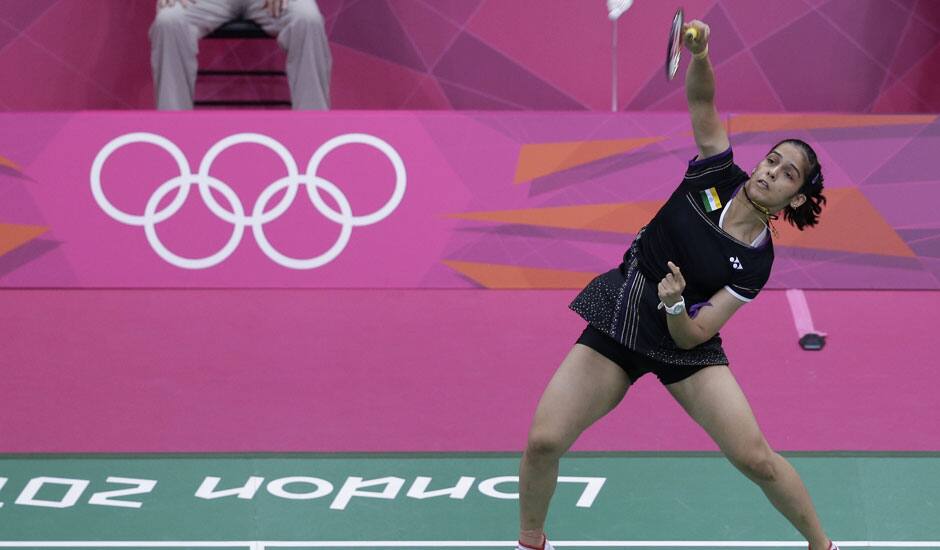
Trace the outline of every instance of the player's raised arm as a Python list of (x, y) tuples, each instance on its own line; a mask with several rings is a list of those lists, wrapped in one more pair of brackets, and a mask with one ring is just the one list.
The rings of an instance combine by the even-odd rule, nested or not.
[[(699, 158), (706, 158), (724, 151), (729, 147), (728, 137), (715, 105), (715, 78), (713, 69), (708, 56), (709, 27), (701, 21), (695, 20), (683, 26), (683, 39), (692, 56), (686, 75), (686, 93), (695, 141), (699, 151)], [(696, 36), (692, 39), (686, 32), (690, 27), (696, 30)]]

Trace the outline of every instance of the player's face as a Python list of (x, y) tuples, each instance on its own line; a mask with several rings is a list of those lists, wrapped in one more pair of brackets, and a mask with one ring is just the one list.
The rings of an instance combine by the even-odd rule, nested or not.
[(751, 199), (766, 206), (773, 212), (781, 210), (789, 204), (797, 206), (805, 200), (805, 196), (797, 193), (805, 180), (808, 162), (803, 153), (797, 146), (789, 143), (784, 143), (774, 148), (757, 166), (746, 184), (748, 193)]

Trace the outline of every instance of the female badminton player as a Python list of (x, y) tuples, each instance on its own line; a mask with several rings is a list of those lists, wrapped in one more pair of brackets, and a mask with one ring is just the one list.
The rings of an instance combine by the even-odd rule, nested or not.
[(741, 306), (754, 299), (769, 277), (773, 261), (772, 222), (779, 215), (801, 230), (816, 224), (824, 202), (822, 169), (812, 148), (800, 140), (787, 140), (774, 145), (749, 175), (734, 163), (729, 140), (714, 104), (715, 77), (708, 55), (709, 28), (699, 20), (690, 22), (698, 37), (684, 36), (685, 47), (693, 54), (686, 76), (686, 92), (697, 151), (677, 189), (646, 227), (640, 230), (619, 267), (595, 278), (569, 305), (589, 323), (545, 389), (535, 413), (520, 466), (520, 549), (552, 549), (542, 529), (557, 480), (559, 459), (585, 429), (616, 406), (639, 376), (652, 372), (693, 419), (702, 426), (733, 465), (761, 488), (771, 503), (808, 540), (810, 550), (836, 550), (823, 529), (806, 488), (791, 464), (769, 447), (728, 364), (718, 331)]

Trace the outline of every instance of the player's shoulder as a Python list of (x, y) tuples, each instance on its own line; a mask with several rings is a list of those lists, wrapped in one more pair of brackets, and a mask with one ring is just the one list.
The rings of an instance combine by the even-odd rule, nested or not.
[(736, 272), (736, 276), (748, 279), (756, 279), (765, 282), (770, 276), (774, 262), (774, 250), (772, 240), (768, 234), (766, 241), (755, 247), (748, 247), (740, 251), (740, 255), (741, 261), (747, 261), (746, 268)]
[(768, 282), (771, 275), (774, 258), (772, 241), (769, 240), (761, 246), (750, 249), (740, 250), (732, 254), (728, 259), (732, 274), (728, 283), (725, 288), (739, 299), (746, 302), (752, 301)]
[(690, 160), (683, 180), (683, 186), (698, 189), (706, 189), (712, 187), (725, 187), (734, 185), (748, 176), (734, 161), (733, 149), (729, 146), (726, 150), (706, 158), (695, 157)]
[(723, 151), (707, 157), (702, 158), (698, 155), (689, 160), (686, 172), (686, 179), (691, 179), (704, 177), (708, 174), (728, 168), (734, 164), (733, 148), (730, 146)]

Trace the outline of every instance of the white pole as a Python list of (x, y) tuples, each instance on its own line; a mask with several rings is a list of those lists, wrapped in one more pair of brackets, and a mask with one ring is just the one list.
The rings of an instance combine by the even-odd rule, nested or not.
[(612, 20), (612, 103), (612, 112), (618, 112), (618, 88), (617, 51), (617, 23), (619, 18)]
[(617, 22), (622, 15), (632, 6), (634, 0), (607, 0), (606, 4), (608, 12), (608, 17), (612, 22), (611, 57), (611, 69), (612, 77), (611, 81), (612, 87), (612, 112), (618, 112), (618, 82), (617, 43), (618, 41)]

